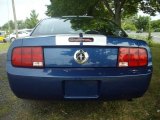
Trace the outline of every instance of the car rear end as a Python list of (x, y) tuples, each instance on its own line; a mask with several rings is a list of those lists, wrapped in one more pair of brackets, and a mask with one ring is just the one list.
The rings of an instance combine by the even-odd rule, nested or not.
[(95, 33), (98, 31), (92, 30), (88, 35), (87, 33), (61, 34), (48, 35), (40, 36), (34, 35), (34, 31), (32, 34), (31, 37), (14, 41), (9, 49), (7, 57), (7, 72), (10, 85), (15, 95), (21, 98), (34, 99), (42, 99), (65, 100), (87, 100), (85, 99), (102, 100), (129, 99), (136, 98), (142, 96), (148, 88), (150, 81), (152, 73), (152, 63), (150, 50), (146, 43), (143, 41), (126, 38), (109, 36)]

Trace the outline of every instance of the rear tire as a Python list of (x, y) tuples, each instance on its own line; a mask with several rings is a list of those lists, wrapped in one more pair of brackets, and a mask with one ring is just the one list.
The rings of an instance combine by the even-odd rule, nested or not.
[(6, 43), (6, 41), (7, 40), (3, 39), (3, 43)]

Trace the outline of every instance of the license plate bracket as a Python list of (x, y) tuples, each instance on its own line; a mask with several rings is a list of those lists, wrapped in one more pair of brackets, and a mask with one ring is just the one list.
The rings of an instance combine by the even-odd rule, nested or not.
[(76, 81), (78, 80), (74, 81), (65, 81), (64, 86), (64, 95), (65, 93), (64, 97), (67, 98), (73, 98), (71, 99), (76, 98), (74, 99), (79, 98), (77, 99), (83, 98), (81, 99), (85, 98), (83, 99), (92, 98), (98, 98), (98, 88), (99, 84), (98, 81), (94, 81), (90, 80), (87, 81), (81, 80)]

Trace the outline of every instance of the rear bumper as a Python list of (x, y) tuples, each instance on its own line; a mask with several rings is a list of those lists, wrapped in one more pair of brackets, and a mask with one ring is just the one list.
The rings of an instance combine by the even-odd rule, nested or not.
[[(65, 71), (66, 75), (63, 73), (63, 76), (55, 70), (52, 69), (54, 68), (48, 68), (44, 70), (40, 69), (32, 70), (27, 69), (19, 70), (23, 68), (16, 68), (10, 67), (12, 68), (7, 69), (10, 86), (15, 95), (20, 98), (35, 99), (63, 100), (88, 99), (109, 100), (123, 99), (127, 99), (136, 98), (142, 96), (148, 88), (150, 82), (152, 70), (152, 68), (147, 68), (142, 71), (146, 71), (146, 74), (120, 75), (116, 76), (118, 75), (113, 76), (113, 75), (106, 74), (106, 76), (102, 75), (96, 75), (98, 74), (95, 69), (89, 69), (84, 72), (95, 71), (92, 76), (87, 76), (82, 72), (82, 76), (78, 76), (75, 71), (79, 71), (79, 69), (78, 68), (73, 71), (66, 71), (69, 69), (63, 69), (63, 72)], [(103, 67), (104, 74), (108, 72), (108, 68), (104, 69)], [(69, 72), (73, 72), (73, 76), (70, 76)], [(116, 73), (118, 71), (115, 71), (115, 75)]]

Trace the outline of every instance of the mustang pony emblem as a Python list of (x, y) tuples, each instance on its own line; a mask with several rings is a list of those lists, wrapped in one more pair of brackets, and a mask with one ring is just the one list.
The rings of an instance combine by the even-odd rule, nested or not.
[(74, 59), (77, 63), (82, 64), (83, 64), (87, 61), (89, 57), (88, 53), (82, 50), (77, 50), (74, 55)]

